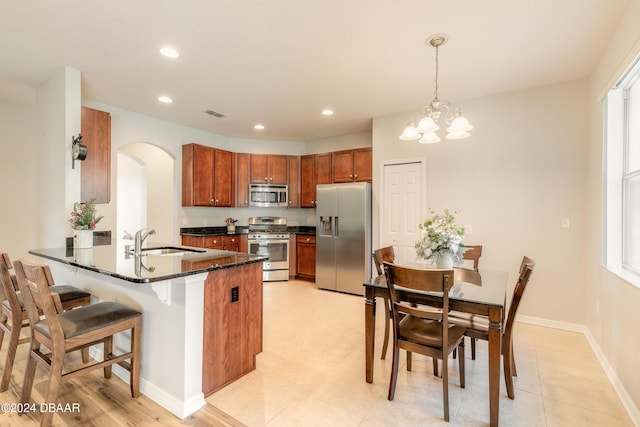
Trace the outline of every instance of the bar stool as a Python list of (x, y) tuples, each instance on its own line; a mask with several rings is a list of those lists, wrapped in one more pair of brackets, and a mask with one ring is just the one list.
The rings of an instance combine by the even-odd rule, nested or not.
[[(21, 260), (14, 263), (18, 284), (23, 296), (24, 305), (28, 314), (31, 332), (31, 345), (20, 402), (26, 405), (30, 400), (37, 362), (49, 371), (49, 380), (44, 403), (48, 406), (55, 403), (61, 381), (91, 370), (104, 368), (104, 378), (111, 378), (112, 365), (116, 363), (129, 370), (131, 395), (135, 398), (139, 396), (141, 344), (141, 313), (116, 302), (102, 302), (64, 312), (58, 295), (51, 292), (48, 285), (44, 266)], [(64, 357), (67, 352), (99, 344), (103, 344), (104, 360), (63, 373)], [(121, 355), (113, 355), (113, 336), (117, 333), (131, 330), (131, 350)], [(51, 426), (53, 412), (43, 412), (40, 426)], [(43, 353), (42, 347), (49, 349), (50, 353)], [(42, 320), (39, 314), (39, 310), (44, 314)]]
[[(15, 275), (11, 274), (12, 264), (8, 254), (0, 253), (0, 349), (2, 345), (5, 331), (9, 336), (8, 349), (2, 379), (0, 383), (0, 392), (8, 389), (16, 353), (18, 345), (30, 342), (30, 337), (20, 338), (22, 328), (28, 326), (28, 316), (23, 306), (22, 295), (18, 290), (18, 286)], [(91, 294), (72, 286), (64, 285), (55, 285), (49, 268), (45, 265), (45, 275), (50, 291), (57, 294), (60, 298), (63, 310), (68, 310), (77, 307), (89, 305)], [(84, 363), (88, 363), (88, 350), (82, 350), (82, 358)]]

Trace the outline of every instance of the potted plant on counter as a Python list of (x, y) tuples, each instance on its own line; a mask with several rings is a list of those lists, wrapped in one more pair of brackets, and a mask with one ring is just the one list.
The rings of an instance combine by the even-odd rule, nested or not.
[(428, 218), (419, 226), (422, 235), (421, 239), (417, 241), (415, 245), (417, 256), (436, 263), (436, 268), (447, 269), (452, 268), (453, 264), (461, 264), (465, 247), (463, 243), (464, 228), (456, 226), (455, 222), (457, 211), (451, 213), (446, 207), (442, 214), (431, 211), (432, 216)]
[(225, 220), (227, 227), (227, 232), (231, 233), (235, 232), (235, 223), (239, 220), (230, 217)]
[(93, 230), (95, 229), (96, 225), (104, 216), (97, 216), (97, 212), (95, 204), (95, 199), (91, 199), (84, 203), (74, 202), (73, 210), (70, 215), (69, 223), (74, 231), (74, 248), (91, 248), (93, 245)]

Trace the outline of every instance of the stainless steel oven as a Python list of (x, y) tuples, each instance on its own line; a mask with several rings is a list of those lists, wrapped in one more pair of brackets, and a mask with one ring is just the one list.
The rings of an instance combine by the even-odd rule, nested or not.
[(250, 253), (268, 256), (270, 260), (263, 262), (263, 281), (287, 281), (289, 278), (289, 233), (286, 232), (286, 218), (276, 217), (251, 217), (249, 221), (248, 248)]

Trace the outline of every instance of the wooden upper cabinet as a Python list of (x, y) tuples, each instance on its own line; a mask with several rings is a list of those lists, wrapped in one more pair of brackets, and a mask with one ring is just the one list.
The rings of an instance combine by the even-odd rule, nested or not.
[(286, 155), (273, 155), (251, 154), (250, 157), (250, 182), (258, 184), (277, 184), (286, 185), (288, 177), (287, 174), (287, 170), (288, 160)]
[(300, 207), (316, 207), (316, 184), (326, 184), (331, 183), (331, 161), (332, 153), (322, 153), (324, 154), (307, 155), (300, 157), (300, 164), (301, 194)]
[(372, 182), (372, 148), (353, 149), (354, 153), (354, 180), (360, 182), (364, 181), (368, 182)]
[(183, 146), (182, 161), (182, 206), (202, 206), (231, 207), (234, 201), (235, 181), (235, 160), (234, 153), (196, 144), (188, 144)]
[(288, 182), (287, 180), (288, 188), (288, 208), (300, 208), (300, 158), (297, 156), (287, 156), (288, 166)]
[(233, 206), (235, 199), (235, 153), (223, 150), (215, 149), (214, 152), (214, 206), (219, 207), (229, 207)]
[(372, 181), (372, 148), (365, 148), (361, 149), (357, 149), (332, 152), (333, 183), (337, 183), (367, 181)]
[(300, 207), (307, 208), (311, 208), (315, 207), (315, 193), (316, 195), (315, 186), (315, 155), (305, 155), (300, 157), (300, 180), (301, 184), (300, 197)]
[(82, 143), (87, 146), (87, 157), (83, 162), (76, 161), (76, 165), (81, 163), (81, 201), (85, 202), (91, 199), (96, 199), (96, 203), (110, 203), (110, 172), (111, 150), (111, 118), (109, 113), (85, 107), (81, 107), (81, 125)]
[(331, 173), (332, 173), (332, 153), (325, 153), (323, 154), (316, 154), (315, 157), (316, 179), (316, 184), (327, 184), (332, 183)]
[(250, 155), (247, 153), (237, 153), (237, 158), (236, 190), (236, 207), (249, 207), (249, 159)]

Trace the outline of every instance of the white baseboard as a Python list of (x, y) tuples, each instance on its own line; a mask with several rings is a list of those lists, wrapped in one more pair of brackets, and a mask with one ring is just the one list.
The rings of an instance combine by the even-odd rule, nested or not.
[(640, 411), (633, 401), (629, 394), (605, 356), (590, 330), (584, 325), (567, 322), (556, 321), (530, 316), (517, 316), (517, 321), (519, 322), (558, 329), (575, 332), (583, 333), (611, 383), (635, 426), (640, 426)]
[[(185, 401), (179, 399), (171, 395), (147, 380), (141, 377), (140, 386), (140, 392), (147, 397), (181, 419), (184, 419), (195, 412), (200, 409), (206, 404), (203, 392)], [(116, 376), (128, 384), (130, 375), (129, 371), (114, 363), (112, 371)], [(103, 357), (102, 350), (94, 346), (90, 348), (90, 356), (96, 360), (102, 360)]]

